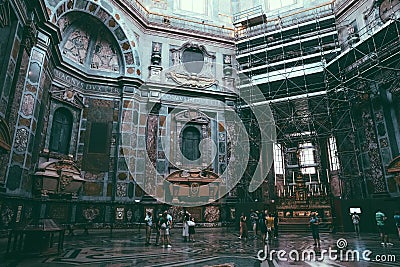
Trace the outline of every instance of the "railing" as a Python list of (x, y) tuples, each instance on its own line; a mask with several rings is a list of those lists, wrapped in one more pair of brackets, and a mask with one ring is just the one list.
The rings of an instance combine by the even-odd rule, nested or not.
[[(254, 26), (248, 28), (244, 27), (237, 28), (235, 32), (237, 39), (249, 38), (250, 37), (278, 30), (283, 30), (291, 26), (303, 23), (321, 18), (334, 14), (333, 10), (333, 2), (329, 2), (315, 7), (295, 12), (285, 12), (274, 18), (266, 19), (265, 23)], [(244, 16), (239, 13), (239, 15), (233, 15), (237, 17)]]
[(234, 24), (236, 22), (252, 16), (257, 15), (262, 15), (263, 13), (262, 6), (260, 5), (255, 7), (254, 7), (240, 12), (235, 14), (234, 13), (233, 19)]
[(210, 23), (203, 21), (198, 21), (175, 16), (168, 15), (152, 12), (148, 10), (137, 0), (129, 0), (125, 2), (131, 9), (147, 23), (151, 25), (161, 26), (168, 28), (181, 29), (186, 31), (201, 32), (210, 35), (218, 36), (227, 38), (232, 39), (234, 35), (234, 29), (223, 25), (221, 26)]

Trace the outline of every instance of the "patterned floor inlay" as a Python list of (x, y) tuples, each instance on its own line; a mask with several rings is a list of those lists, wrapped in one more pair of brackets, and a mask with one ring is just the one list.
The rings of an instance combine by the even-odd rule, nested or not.
[[(92, 231), (88, 236), (79, 233), (75, 236), (66, 236), (64, 250), (60, 255), (53, 256), (29, 258), (18, 256), (6, 257), (5, 252), (7, 244), (7, 239), (0, 239), (0, 249), (2, 253), (1, 266), (27, 266), (32, 267), (41, 266), (89, 266), (112, 267), (145, 266), (162, 267), (168, 266), (209, 267), (242, 267), (289, 266), (310, 266), (314, 267), (325, 266), (345, 267), (356, 266), (400, 266), (400, 242), (396, 240), (393, 246), (382, 247), (376, 234), (364, 234), (357, 238), (353, 233), (321, 234), (321, 248), (314, 248), (310, 234), (304, 233), (295, 234), (291, 233), (283, 233), (268, 246), (264, 246), (260, 239), (250, 238), (246, 240), (239, 239), (237, 231), (233, 229), (197, 229), (196, 242), (184, 242), (180, 235), (181, 229), (176, 228), (172, 230), (172, 248), (163, 248), (159, 246), (154, 246), (155, 233), (152, 237), (152, 245), (144, 246), (144, 230), (136, 230), (114, 231), (112, 235), (107, 231)], [(359, 253), (359, 259), (353, 258), (340, 258), (340, 253), (346, 256), (346, 251), (351, 256), (355, 253)], [(273, 256), (264, 261), (258, 259), (264, 255), (260, 250), (268, 250), (267, 254)], [(337, 242), (340, 238), (344, 238), (347, 246), (340, 250)], [(368, 250), (372, 252), (368, 255), (374, 262), (362, 258), (362, 253)], [(386, 257), (386, 262), (379, 262), (375, 260), (377, 256)], [(301, 258), (302, 253), (311, 254), (316, 258)], [(335, 258), (328, 254), (329, 250), (339, 257)], [(284, 251), (285, 255), (278, 254)]]

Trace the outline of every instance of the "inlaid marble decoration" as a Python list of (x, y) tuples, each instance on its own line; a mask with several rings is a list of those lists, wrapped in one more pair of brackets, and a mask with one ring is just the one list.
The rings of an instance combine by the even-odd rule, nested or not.
[(97, 218), (100, 212), (98, 208), (92, 206), (87, 208), (86, 208), (82, 210), (82, 214), (85, 219), (90, 222)]
[(94, 48), (93, 56), (91, 64), (91, 68), (99, 70), (115, 72), (119, 72), (120, 68), (118, 60), (117, 48), (115, 46), (112, 42), (111, 36), (110, 36), (104, 32), (100, 32)]
[(18, 129), (16, 134), (14, 147), (17, 151), (21, 152), (26, 150), (28, 143), (28, 136), (29, 134), (27, 129), (21, 128), (19, 129)]
[[(377, 142), (377, 137), (373, 130), (374, 128), (374, 123), (370, 113), (365, 110), (362, 114), (363, 124), (365, 125), (364, 132), (366, 141), (363, 148), (364, 151), (368, 151), (369, 160), (370, 164), (370, 169), (366, 171), (366, 177), (371, 183), (373, 187), (373, 193), (378, 193), (386, 191), (386, 187), (381, 167), (380, 159), (379, 150)], [(379, 113), (376, 118), (380, 117)]]
[(133, 217), (133, 213), (131, 209), (128, 209), (126, 212), (126, 217), (129, 223), (130, 221), (131, 223), (131, 221)]
[(70, 59), (75, 62), (83, 65), (86, 57), (87, 56), (87, 52), (90, 39), (90, 37), (87, 31), (82, 29), (75, 29), (70, 35), (67, 40), (64, 46), (63, 50), (63, 54)]
[(215, 206), (208, 206), (205, 208), (204, 215), (204, 220), (207, 222), (218, 222), (220, 219), (220, 212), (219, 207)]
[(118, 197), (126, 197), (127, 195), (127, 184), (125, 183), (117, 183), (116, 193)]
[(4, 226), (8, 226), (11, 222), (12, 221), (14, 216), (14, 212), (10, 207), (6, 206), (4, 207), (2, 212), (1, 215), (2, 222)]
[(64, 33), (65, 29), (69, 27), (71, 24), (71, 20), (72, 20), (70, 15), (66, 16), (61, 17), (57, 23), (60, 29), (61, 33)]
[(156, 139), (157, 141), (158, 121), (158, 116), (154, 115), (149, 115), (147, 121), (147, 144), (146, 149), (147, 147), (147, 153), (149, 158), (153, 164), (156, 162), (157, 152), (157, 144)]
[(116, 220), (120, 220), (120, 221), (124, 219), (124, 213), (125, 215), (124, 208), (125, 207), (117, 207), (116, 210), (115, 218)]
[(25, 94), (24, 97), (21, 110), (24, 116), (29, 116), (33, 114), (35, 101), (34, 97), (30, 94)]

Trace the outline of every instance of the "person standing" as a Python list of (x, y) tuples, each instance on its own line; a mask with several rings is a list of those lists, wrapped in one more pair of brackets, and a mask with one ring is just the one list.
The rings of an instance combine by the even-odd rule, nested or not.
[(183, 241), (186, 242), (188, 241), (189, 233), (189, 226), (187, 222), (190, 220), (190, 215), (185, 209), (183, 212), (183, 217), (182, 224), (183, 222), (183, 227), (182, 231)]
[(359, 227), (360, 218), (359, 216), (356, 212), (354, 212), (351, 218), (352, 218), (352, 220), (354, 227), (355, 232), (358, 237), (360, 232)]
[(395, 225), (396, 225), (398, 233), (398, 238), (400, 241), (400, 211), (397, 211), (394, 216)]
[(145, 218), (146, 228), (146, 239), (145, 244), (146, 246), (150, 245), (151, 230), (153, 223), (152, 217), (152, 213), (149, 211), (148, 211)]
[(166, 247), (171, 248), (170, 235), (170, 225), (169, 220), (167, 216), (168, 215), (167, 212), (164, 212), (159, 222), (160, 225), (159, 225), (161, 237), (161, 241), (162, 247)]
[(317, 216), (316, 212), (312, 212), (311, 217), (309, 223), (310, 228), (311, 228), (313, 240), (314, 240), (314, 246), (316, 246), (320, 247), (320, 243), (319, 228), (319, 219)]
[(278, 236), (278, 230), (279, 222), (279, 218), (277, 213), (275, 213), (274, 216), (274, 238), (276, 239)]
[(389, 242), (389, 238), (387, 230), (386, 222), (387, 218), (385, 214), (379, 209), (378, 210), (375, 215), (376, 222), (379, 233), (380, 233), (381, 243), (382, 246), (389, 246), (393, 245), (393, 244)]
[(253, 234), (253, 238), (256, 239), (257, 237), (257, 226), (258, 216), (256, 212), (255, 213), (253, 209), (252, 208), (250, 215), (250, 219), (252, 226)]
[(248, 236), (247, 219), (247, 218), (244, 213), (242, 213), (240, 219), (240, 234), (239, 238), (241, 239), (242, 238), (246, 239)]
[(162, 213), (158, 214), (158, 218), (157, 218), (155, 226), (156, 232), (156, 241), (155, 246), (159, 246), (160, 234), (161, 229), (160, 228), (160, 221), (162, 218), (162, 214), (160, 214)]
[(195, 242), (194, 236), (195, 234), (195, 221), (194, 217), (191, 217), (189, 221), (187, 223), (189, 227), (189, 241), (194, 242)]
[(259, 221), (259, 226), (262, 237), (262, 241), (265, 242), (266, 240), (267, 228), (266, 217), (268, 216), (268, 212), (266, 209), (263, 214), (263, 212), (260, 212)]
[(267, 242), (271, 242), (273, 237), (274, 231), (274, 216), (273, 218), (272, 214), (267, 214), (265, 221), (267, 230), (267, 236), (265, 241)]

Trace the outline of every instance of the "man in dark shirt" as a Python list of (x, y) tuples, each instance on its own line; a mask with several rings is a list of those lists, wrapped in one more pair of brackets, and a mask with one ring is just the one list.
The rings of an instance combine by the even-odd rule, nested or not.
[(311, 217), (309, 223), (312, 232), (312, 236), (314, 240), (314, 246), (316, 246), (320, 247), (320, 243), (319, 228), (319, 218), (318, 218), (316, 213), (314, 211), (311, 215)]

